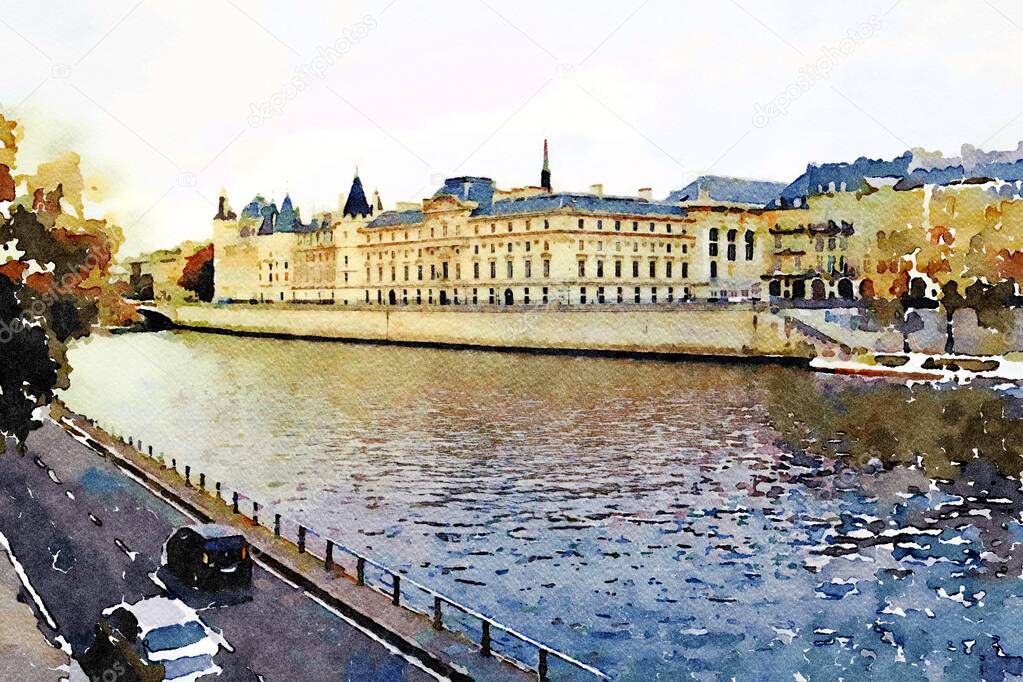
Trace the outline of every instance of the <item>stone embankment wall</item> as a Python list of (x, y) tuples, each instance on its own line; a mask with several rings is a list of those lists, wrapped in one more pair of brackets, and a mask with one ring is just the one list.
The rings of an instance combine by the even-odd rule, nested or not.
[(166, 311), (178, 325), (190, 328), (244, 333), (388, 342), (535, 350), (727, 356), (732, 357), (778, 356), (797, 358), (810, 358), (814, 353), (806, 338), (785, 319), (764, 306), (740, 305), (691, 305), (635, 308), (622, 307), (507, 309), (498, 308), (450, 309), (395, 309), (379, 308), (345, 309), (323, 306), (234, 304), (230, 305), (186, 306)]

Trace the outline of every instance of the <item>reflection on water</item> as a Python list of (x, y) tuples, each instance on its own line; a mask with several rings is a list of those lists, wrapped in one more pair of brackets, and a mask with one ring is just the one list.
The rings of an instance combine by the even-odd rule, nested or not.
[(796, 672), (807, 678), (996, 679), (1023, 673), (1023, 537), (1020, 450), (1023, 446), (1022, 395), (1010, 387), (911, 387), (776, 367), (537, 356), (257, 339), (170, 332), (93, 339), (75, 348), (69, 406), (139, 437), (170, 455), (330, 532), (335, 538), (624, 679), (792, 679)]

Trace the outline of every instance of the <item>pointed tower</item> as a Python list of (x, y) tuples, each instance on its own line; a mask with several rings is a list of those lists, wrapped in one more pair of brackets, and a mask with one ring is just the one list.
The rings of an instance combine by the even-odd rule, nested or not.
[(546, 138), (544, 142), (543, 161), (543, 165), (541, 173), (541, 188), (548, 192), (552, 192), (551, 177), (551, 173), (549, 165), (548, 146), (548, 142)]
[(274, 232), (292, 232), (296, 230), (296, 226), (300, 224), (299, 217), (296, 210), (294, 209), (290, 194), (286, 194), (275, 222)]
[(360, 218), (364, 218), (373, 214), (373, 210), (368, 202), (356, 167), (356, 173), (347, 199), (343, 209), (343, 217)]
[(376, 210), (381, 211), (383, 210), (382, 201), (378, 190), (374, 190), (374, 199), (373, 203)]

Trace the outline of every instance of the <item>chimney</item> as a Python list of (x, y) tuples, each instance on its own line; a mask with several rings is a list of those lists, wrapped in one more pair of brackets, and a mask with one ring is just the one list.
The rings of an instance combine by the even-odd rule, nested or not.
[(590, 193), (597, 195), (599, 197), (603, 197), (603, 184), (599, 183), (590, 185)]
[(638, 191), (639, 197), (646, 200), (653, 200), (652, 192), (652, 188), (647, 187), (645, 188), (640, 188)]

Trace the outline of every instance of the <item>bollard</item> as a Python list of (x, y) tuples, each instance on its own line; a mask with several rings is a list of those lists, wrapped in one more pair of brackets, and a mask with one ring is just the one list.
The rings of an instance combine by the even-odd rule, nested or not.
[(199, 486), (200, 490), (205, 490), (205, 475), (204, 473), (200, 473), (199, 480)]
[(185, 478), (186, 486), (190, 486), (191, 485), (190, 478), (190, 473), (191, 469), (190, 465), (186, 465), (185, 468)]
[(357, 585), (361, 586), (365, 585), (365, 558), (361, 557), (357, 557)]
[(221, 482), (217, 481), (215, 485), (216, 496), (218, 500), (222, 499), (221, 492)]
[(324, 566), (326, 571), (332, 571), (334, 563), (333, 558), (333, 553), (334, 545), (332, 540), (327, 540), (326, 546), (326, 550), (324, 562)]
[(298, 550), (300, 554), (304, 553), (306, 544), (306, 528), (300, 525), (298, 531)]
[(490, 622), (485, 620), (482, 623), (481, 649), (480, 654), (483, 656), (491, 656), (491, 639)]
[(281, 533), (281, 515), (279, 514), (275, 514), (274, 525), (274, 533), (275, 537), (280, 537)]
[(148, 454), (151, 458), (153, 455), (153, 449), (152, 445), (149, 445), (148, 448)]
[(537, 670), (539, 682), (548, 682), (548, 658), (546, 649), (540, 648), (539, 653), (538, 666)]
[(257, 525), (259, 524), (259, 520), (258, 516), (259, 506), (257, 502), (253, 500), (252, 505), (253, 506), (252, 519), (253, 523)]
[(439, 596), (434, 596), (433, 619), (432, 627), (436, 630), (442, 629), (442, 602)]
[(392, 604), (396, 606), (400, 606), (400, 576), (394, 573), (393, 578), (393, 583)]
[(233, 514), (239, 514), (239, 495), (236, 490), (233, 494)]

